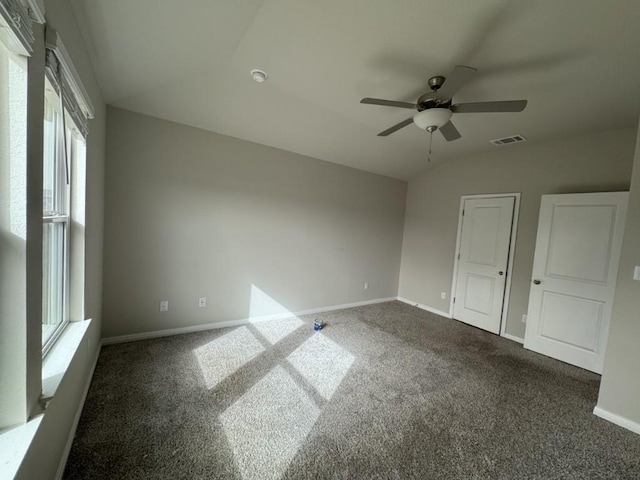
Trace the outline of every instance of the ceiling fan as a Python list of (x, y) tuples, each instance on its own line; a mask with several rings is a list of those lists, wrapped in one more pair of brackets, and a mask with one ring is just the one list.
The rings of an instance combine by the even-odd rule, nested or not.
[(408, 125), (413, 122), (420, 128), (432, 133), (438, 129), (447, 141), (451, 141), (461, 138), (461, 135), (451, 121), (452, 114), (462, 113), (517, 112), (523, 111), (527, 104), (527, 100), (497, 101), (453, 104), (453, 96), (476, 76), (477, 69), (467, 66), (456, 66), (449, 77), (439, 76), (431, 77), (428, 82), (431, 91), (425, 93), (418, 98), (415, 104), (411, 103), (372, 98), (363, 98), (360, 103), (412, 109), (419, 111), (415, 115), (379, 133), (378, 136), (387, 136)]

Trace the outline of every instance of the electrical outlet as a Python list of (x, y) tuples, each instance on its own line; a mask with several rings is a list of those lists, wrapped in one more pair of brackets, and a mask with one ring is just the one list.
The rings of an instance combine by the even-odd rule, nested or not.
[(526, 323), (527, 321), (527, 316), (528, 315), (524, 314), (522, 316), (522, 323)]
[(446, 292), (441, 292), (441, 298), (442, 300), (446, 300)]
[(159, 310), (162, 312), (164, 312), (168, 311), (169, 305), (169, 304), (168, 300), (162, 300), (164, 301), (160, 301), (160, 306)]
[(364, 285), (364, 290), (368, 290), (369, 285), (368, 282), (365, 282)]
[(206, 307), (206, 297), (200, 297), (198, 301), (198, 304), (199, 308), (203, 308)]

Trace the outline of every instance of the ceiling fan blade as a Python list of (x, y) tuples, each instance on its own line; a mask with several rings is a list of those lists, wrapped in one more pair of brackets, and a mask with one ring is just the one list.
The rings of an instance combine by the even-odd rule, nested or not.
[(461, 134), (453, 124), (450, 120), (449, 122), (444, 125), (439, 129), (442, 134), (447, 141), (452, 141), (461, 138)]
[(391, 127), (384, 131), (379, 133), (378, 136), (387, 136), (404, 127), (412, 123), (413, 123), (413, 117), (411, 117)]
[(471, 67), (459, 65), (455, 67), (451, 74), (446, 79), (442, 87), (437, 92), (437, 98), (441, 101), (445, 102), (449, 100), (462, 88), (470, 81), (474, 78), (477, 73), (477, 69)]
[(415, 109), (415, 104), (404, 102), (394, 101), (381, 99), (371, 98), (364, 98), (359, 102), (362, 104), (368, 104), (386, 106), (397, 107), (402, 108)]
[(520, 112), (524, 110), (527, 104), (527, 100), (515, 100), (513, 101), (505, 101), (483, 102), (467, 103), (452, 105), (451, 110), (455, 113), (482, 113), (505, 112)]

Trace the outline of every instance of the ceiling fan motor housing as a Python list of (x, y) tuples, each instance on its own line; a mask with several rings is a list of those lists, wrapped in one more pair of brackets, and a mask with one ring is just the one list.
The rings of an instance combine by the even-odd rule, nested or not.
[(450, 107), (453, 100), (450, 99), (444, 102), (438, 99), (437, 92), (444, 83), (446, 79), (442, 76), (434, 76), (429, 79), (428, 83), (432, 91), (424, 94), (418, 98), (416, 106), (418, 113), (413, 117), (413, 121), (420, 129), (429, 131), (431, 133), (450, 121), (452, 114)]
[(433, 91), (436, 91), (441, 88), (444, 83), (446, 79), (446, 77), (442, 76), (434, 76), (429, 79), (428, 83), (430, 87)]

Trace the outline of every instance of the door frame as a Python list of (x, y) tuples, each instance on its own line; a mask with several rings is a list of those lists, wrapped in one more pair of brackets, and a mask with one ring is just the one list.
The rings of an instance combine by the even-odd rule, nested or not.
[(453, 276), (449, 307), (450, 317), (453, 318), (454, 312), (454, 300), (456, 291), (459, 263), (459, 256), (460, 252), (463, 220), (463, 215), (465, 200), (512, 197), (514, 198), (514, 203), (512, 224), (508, 258), (507, 275), (503, 300), (500, 327), (500, 335), (523, 344), (524, 340), (506, 333), (506, 321), (510, 296), (516, 239), (517, 235), (520, 202), (521, 192), (514, 193), (479, 194), (463, 195), (461, 197), (458, 218), (458, 225), (456, 242), (455, 247)]

